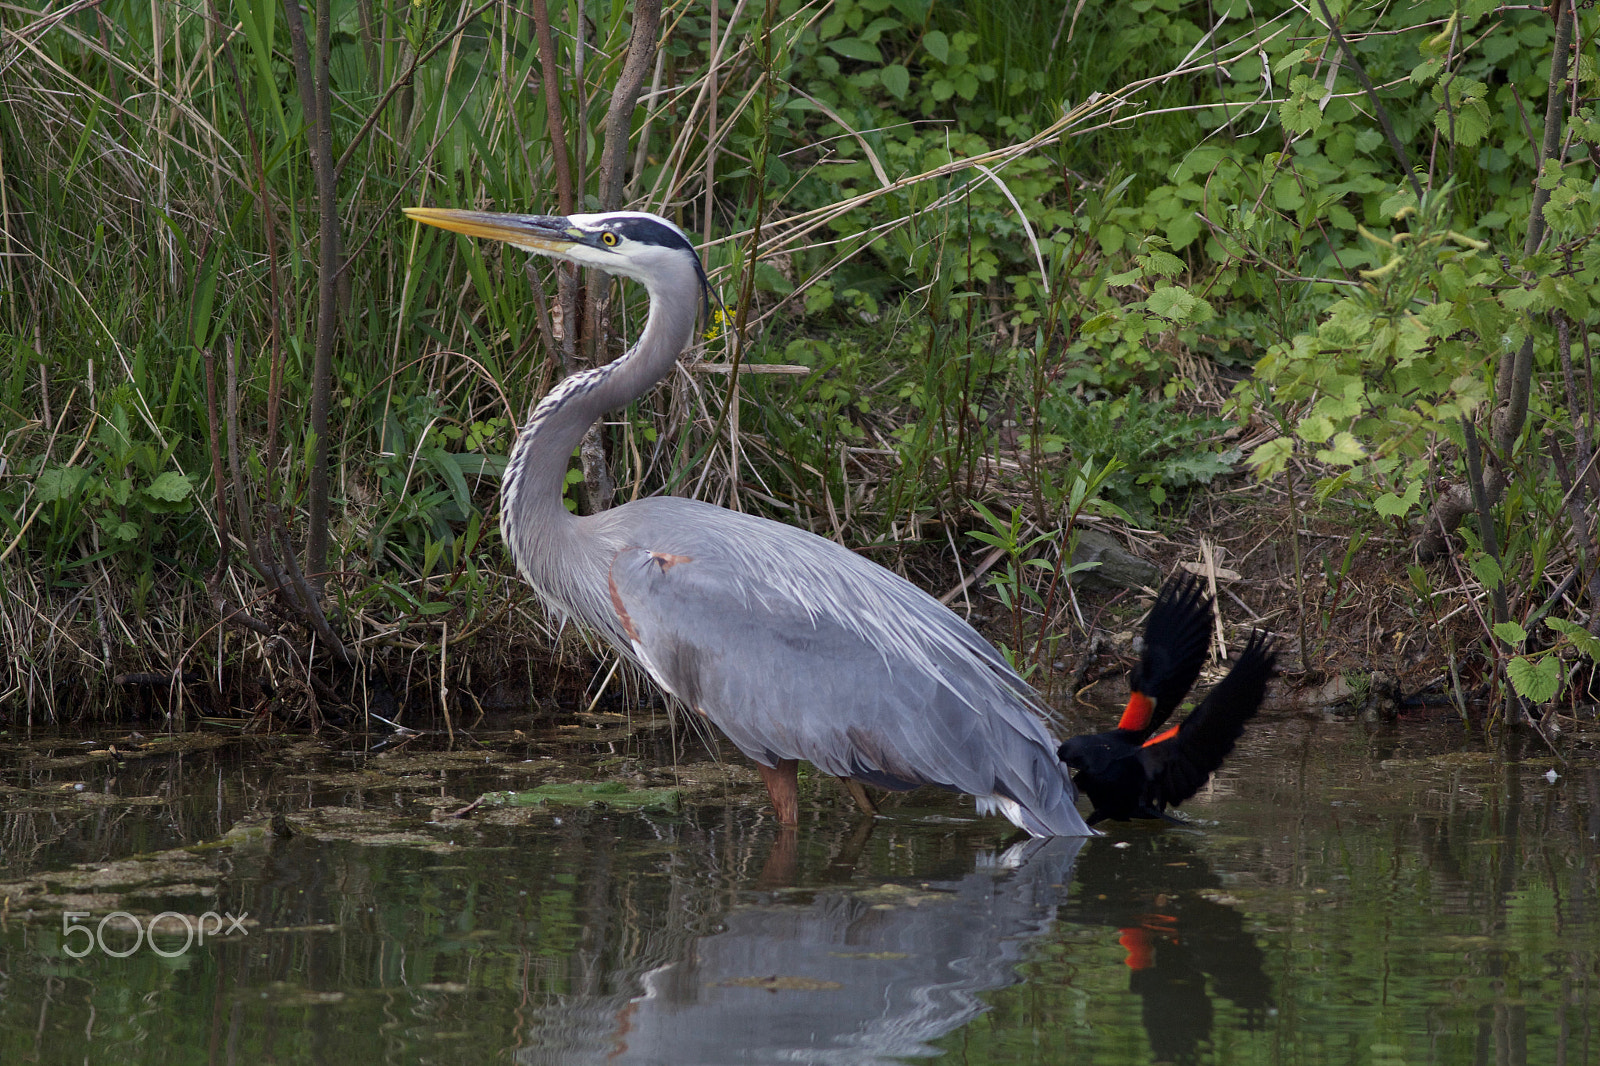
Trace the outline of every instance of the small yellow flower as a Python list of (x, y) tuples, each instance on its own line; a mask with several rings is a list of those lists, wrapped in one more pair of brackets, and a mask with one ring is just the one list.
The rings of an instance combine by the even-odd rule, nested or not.
[(710, 324), (704, 334), (704, 339), (708, 341), (713, 340), (722, 335), (733, 323), (733, 316), (721, 307), (712, 310)]

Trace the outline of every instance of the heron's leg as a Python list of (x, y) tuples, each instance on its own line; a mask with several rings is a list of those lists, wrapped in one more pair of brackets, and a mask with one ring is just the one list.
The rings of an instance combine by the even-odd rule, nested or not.
[(878, 807), (860, 782), (851, 778), (840, 778), (838, 779), (863, 813), (869, 816), (875, 816), (878, 812)]
[(769, 793), (779, 824), (785, 826), (795, 826), (798, 822), (797, 775), (797, 759), (779, 760), (777, 767), (767, 767), (758, 763), (757, 767)]

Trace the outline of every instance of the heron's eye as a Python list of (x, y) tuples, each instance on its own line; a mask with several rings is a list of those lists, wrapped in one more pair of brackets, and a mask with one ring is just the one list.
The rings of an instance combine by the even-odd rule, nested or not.
[(601, 240), (603, 244), (609, 247), (617, 246), (618, 238), (616, 234), (610, 231), (606, 231), (601, 233)]

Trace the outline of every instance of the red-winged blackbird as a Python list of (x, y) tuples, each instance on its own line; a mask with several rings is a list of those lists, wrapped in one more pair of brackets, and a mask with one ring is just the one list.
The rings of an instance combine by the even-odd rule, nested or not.
[(1143, 657), (1130, 678), (1132, 693), (1116, 730), (1070, 738), (1059, 747), (1059, 756), (1074, 772), (1074, 784), (1094, 805), (1087, 822), (1092, 825), (1103, 819), (1170, 818), (1164, 811), (1192, 797), (1231, 752), (1245, 725), (1260, 706), (1277, 657), (1267, 634), (1254, 632), (1232, 669), (1181, 724), (1159, 731), (1200, 673), (1211, 635), (1212, 603), (1195, 578), (1185, 575), (1170, 580), (1162, 589), (1146, 623)]

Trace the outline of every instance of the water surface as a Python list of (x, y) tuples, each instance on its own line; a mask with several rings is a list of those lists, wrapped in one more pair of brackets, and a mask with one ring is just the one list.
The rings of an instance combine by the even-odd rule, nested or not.
[[(727, 771), (682, 763), (689, 799), (680, 810), (485, 811), (441, 817), (485, 790), (528, 788), (558, 771), (603, 774), (654, 787), (674, 774), (659, 732), (497, 737), (418, 755), (332, 754), (310, 742), (219, 740), (214, 748), (132, 757), (128, 735), (18, 742), (2, 754), (0, 1061), (155, 1063), (1070, 1063), (1600, 1063), (1599, 768), (1585, 738), (1567, 739), (1567, 764), (1532, 746), (1492, 753), (1448, 724), (1405, 723), (1377, 735), (1358, 726), (1282, 715), (1255, 727), (1212, 788), (1185, 807), (1193, 827), (1115, 826), (1108, 838), (1020, 845), (1007, 823), (973, 817), (970, 801), (921, 792), (867, 820), (826, 780), (807, 781), (799, 832), (778, 832), (735, 754)], [(163, 934), (140, 940), (116, 909), (143, 925), (168, 910)], [(193, 933), (206, 912), (219, 916), (202, 944)], [(271, 816), (287, 815), (288, 837), (273, 834)], [(225, 838), (230, 846), (169, 852)]]

